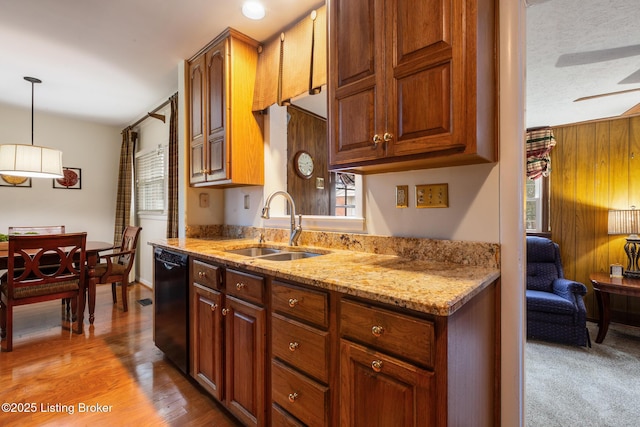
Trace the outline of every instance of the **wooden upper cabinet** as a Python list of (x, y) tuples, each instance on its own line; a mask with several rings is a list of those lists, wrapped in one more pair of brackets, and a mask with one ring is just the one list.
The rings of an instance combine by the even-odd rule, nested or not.
[(263, 120), (261, 115), (252, 113), (253, 94), (256, 74), (258, 42), (232, 29), (227, 29), (188, 61), (188, 94), (190, 98), (187, 104), (190, 108), (188, 114), (190, 149), (190, 185), (195, 186), (222, 186), (227, 187), (247, 185), (262, 185), (264, 181)]
[(201, 182), (205, 180), (204, 172), (204, 136), (203, 134), (205, 118), (204, 103), (204, 56), (201, 56), (189, 63), (189, 108), (190, 166), (190, 183)]
[(337, 0), (329, 2), (329, 107), (330, 169), (347, 169), (367, 173), (488, 162), (496, 161), (496, 97), (495, 0), (432, 0), (419, 2), (404, 0)]

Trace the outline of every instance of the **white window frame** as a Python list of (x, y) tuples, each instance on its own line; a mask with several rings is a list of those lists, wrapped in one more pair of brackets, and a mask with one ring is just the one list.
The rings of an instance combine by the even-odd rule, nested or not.
[[(525, 217), (525, 226), (527, 232), (532, 232), (538, 233), (543, 232), (542, 228), (543, 218), (543, 188), (542, 186), (543, 182), (543, 178), (532, 180), (528, 180), (527, 183), (533, 182), (534, 188), (534, 197), (528, 197), (528, 192), (525, 193), (527, 206), (530, 202), (535, 204), (535, 221), (530, 221)], [(533, 228), (529, 227), (533, 225)]]

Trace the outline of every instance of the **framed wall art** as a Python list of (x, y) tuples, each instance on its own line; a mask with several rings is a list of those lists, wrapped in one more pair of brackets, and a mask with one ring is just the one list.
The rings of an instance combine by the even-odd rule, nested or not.
[(57, 178), (53, 179), (53, 188), (62, 189), (81, 189), (81, 168), (63, 167), (64, 178)]
[(13, 187), (24, 187), (28, 188), (32, 186), (31, 182), (31, 178), (27, 177), (23, 177), (10, 175), (0, 175), (0, 186)]

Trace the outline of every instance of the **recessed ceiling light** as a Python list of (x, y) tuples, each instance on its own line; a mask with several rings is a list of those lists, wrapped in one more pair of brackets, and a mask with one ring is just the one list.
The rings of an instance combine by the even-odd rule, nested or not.
[(264, 6), (260, 3), (255, 1), (246, 1), (242, 7), (242, 11), (243, 15), (250, 19), (257, 20), (264, 18), (265, 12)]

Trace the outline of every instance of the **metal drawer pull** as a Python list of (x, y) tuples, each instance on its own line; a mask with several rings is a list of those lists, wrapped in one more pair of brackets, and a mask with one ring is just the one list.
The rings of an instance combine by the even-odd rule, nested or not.
[(246, 287), (247, 286), (243, 283), (241, 282), (237, 282), (239, 283), (236, 283), (236, 289), (239, 290), (240, 290)]
[(298, 300), (294, 298), (290, 298), (288, 301), (288, 303), (289, 307), (293, 308), (297, 305), (299, 301)]
[(202, 278), (206, 277), (206, 273), (203, 271), (199, 271), (198, 273), (198, 277), (201, 278)]
[(373, 360), (371, 364), (372, 369), (376, 372), (380, 372), (382, 368), (383, 362), (380, 360)]
[(290, 393), (288, 396), (288, 400), (292, 403), (293, 403), (297, 400), (298, 396), (298, 393), (297, 393), (293, 392), (295, 393)]
[(384, 133), (383, 138), (383, 139), (385, 142), (389, 142), (392, 141), (393, 137), (393, 135), (389, 133)]
[(231, 309), (225, 308), (223, 308), (222, 311), (222, 315), (225, 316), (231, 312)]
[(372, 334), (377, 337), (381, 336), (384, 332), (384, 328), (383, 327), (378, 325), (374, 325), (371, 330)]
[(217, 304), (211, 304), (210, 307), (212, 312), (216, 310), (218, 306)]
[(290, 342), (288, 347), (291, 352), (293, 352), (299, 348), (299, 343), (297, 342)]

